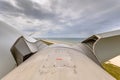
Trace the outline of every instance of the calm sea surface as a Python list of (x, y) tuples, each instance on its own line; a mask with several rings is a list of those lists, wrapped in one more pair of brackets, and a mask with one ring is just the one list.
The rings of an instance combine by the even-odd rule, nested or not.
[(50, 40), (59, 41), (71, 43), (77, 43), (82, 41), (86, 38), (41, 38), (44, 40)]

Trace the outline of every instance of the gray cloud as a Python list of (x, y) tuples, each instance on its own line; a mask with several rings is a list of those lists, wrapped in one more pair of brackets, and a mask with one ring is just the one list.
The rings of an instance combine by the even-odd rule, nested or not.
[(23, 14), (28, 17), (38, 19), (43, 19), (48, 18), (46, 19), (54, 18), (55, 15), (49, 11), (41, 7), (42, 6), (38, 4), (29, 0), (15, 0), (16, 5), (20, 7), (21, 8), (18, 8), (9, 3), (10, 2), (4, 1), (0, 1), (0, 6), (1, 14), (3, 12), (4, 13), (11, 14), (9, 15), (15, 16), (15, 14)]
[(22, 12), (23, 13), (27, 16), (30, 17), (40, 19), (47, 19), (45, 18), (49, 19), (53, 18), (55, 15), (49, 11), (41, 7), (42, 6), (38, 4), (29, 0), (16, 0), (18, 6), (22, 8), (23, 9)]
[(19, 9), (18, 9), (8, 2), (6, 1), (0, 1), (0, 14), (5, 14), (12, 15), (16, 16), (20, 14), (18, 13), (19, 11)]
[[(42, 5), (38, 2), (31, 0), (13, 0), (16, 4), (19, 7), (17, 7), (10, 3), (10, 1), (0, 1), (0, 15), (3, 20), (7, 21), (12, 24), (16, 26), (24, 32), (38, 32), (37, 35), (38, 36), (53, 36), (65, 37), (69, 36), (74, 37), (83, 37), (90, 36), (90, 35), (98, 33), (112, 30), (116, 29), (120, 29), (120, 22), (119, 24), (120, 18), (120, 1), (118, 0), (46, 0), (50, 2)], [(11, 20), (15, 21), (14, 24)], [(18, 21), (15, 20), (20, 20), (20, 22)]]

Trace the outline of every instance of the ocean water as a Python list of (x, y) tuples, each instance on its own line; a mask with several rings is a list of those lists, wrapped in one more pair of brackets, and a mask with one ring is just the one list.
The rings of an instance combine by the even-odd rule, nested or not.
[(86, 39), (84, 38), (41, 38), (44, 40), (49, 40), (58, 41), (70, 43), (78, 43)]

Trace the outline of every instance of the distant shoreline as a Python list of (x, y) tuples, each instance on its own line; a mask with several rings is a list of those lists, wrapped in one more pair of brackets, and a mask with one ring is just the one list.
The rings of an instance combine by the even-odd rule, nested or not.
[(53, 40), (45, 39), (41, 39), (44, 41), (49, 42), (55, 44), (65, 44), (70, 45), (74, 45), (74, 43), (67, 42), (65, 41)]
[(79, 43), (85, 39), (83, 38), (40, 38), (36, 40), (41, 40), (49, 42), (56, 44), (61, 44), (74, 45), (78, 43)]

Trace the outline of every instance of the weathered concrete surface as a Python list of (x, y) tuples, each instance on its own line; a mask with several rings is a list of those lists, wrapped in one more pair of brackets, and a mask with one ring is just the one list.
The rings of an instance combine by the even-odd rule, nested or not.
[(66, 46), (63, 46), (63, 48), (61, 44), (61, 46), (54, 46), (45, 48), (41, 51), (35, 54), (30, 58), (15, 69), (2, 79), (3, 80), (116, 80), (111, 76), (99, 66), (89, 58), (80, 52), (74, 49), (70, 48)]

